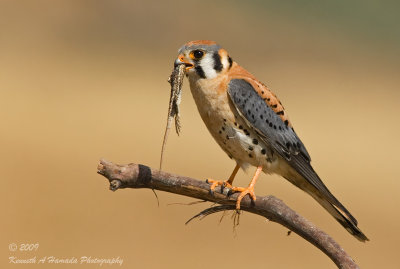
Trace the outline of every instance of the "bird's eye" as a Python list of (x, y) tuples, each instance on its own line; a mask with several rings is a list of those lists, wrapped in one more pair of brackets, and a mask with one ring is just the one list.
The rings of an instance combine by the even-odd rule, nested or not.
[(195, 50), (193, 51), (192, 52), (193, 58), (199, 60), (197, 59), (201, 59), (204, 55), (204, 52), (201, 50)]

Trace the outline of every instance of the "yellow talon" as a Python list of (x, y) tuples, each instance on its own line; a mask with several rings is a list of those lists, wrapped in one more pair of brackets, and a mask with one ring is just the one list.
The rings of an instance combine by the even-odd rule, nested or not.
[(206, 181), (207, 183), (211, 183), (210, 190), (212, 193), (217, 186), (221, 186), (229, 188), (232, 188), (232, 184), (235, 177), (240, 167), (237, 163), (231, 175), (228, 180), (224, 181), (218, 181), (210, 179), (207, 179)]
[(220, 181), (209, 179), (207, 179), (207, 183), (211, 183), (210, 190), (212, 193), (217, 186), (221, 186), (224, 188), (229, 188), (234, 192), (240, 192), (240, 194), (237, 199), (236, 202), (236, 210), (240, 210), (240, 205), (243, 198), (248, 194), (249, 194), (251, 199), (256, 202), (256, 196), (254, 191), (254, 187), (257, 180), (262, 170), (262, 166), (259, 166), (256, 171), (248, 187), (247, 188), (239, 187), (233, 187), (232, 184), (234, 178), (240, 167), (238, 164), (237, 164), (231, 175), (229, 179), (225, 181)]
[(231, 191), (240, 192), (240, 194), (237, 199), (236, 204), (236, 210), (240, 210), (240, 205), (243, 198), (248, 194), (250, 195), (250, 197), (253, 201), (254, 203), (256, 200), (256, 196), (254, 191), (254, 187), (257, 180), (262, 170), (262, 166), (259, 166), (256, 171), (248, 187), (247, 188), (237, 187), (233, 187)]
[(210, 189), (210, 191), (214, 191), (214, 189), (218, 186), (222, 186), (223, 188), (227, 187), (225, 188), (230, 188), (231, 190), (232, 186), (229, 182), (229, 180), (224, 181), (220, 181), (209, 179), (207, 179), (207, 183), (210, 183), (211, 184)]
[(238, 187), (234, 187), (233, 186), (232, 191), (236, 192), (240, 192), (240, 194), (237, 199), (236, 202), (236, 210), (240, 210), (240, 205), (243, 198), (248, 194), (249, 194), (251, 199), (254, 201), (256, 201), (256, 196), (254, 191), (254, 187), (255, 186), (251, 187), (250, 186), (246, 188)]

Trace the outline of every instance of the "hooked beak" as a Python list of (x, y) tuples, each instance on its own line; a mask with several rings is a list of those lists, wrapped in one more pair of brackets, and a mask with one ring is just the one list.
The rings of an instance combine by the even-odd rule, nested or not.
[(182, 55), (179, 55), (177, 59), (176, 59), (174, 63), (174, 67), (176, 67), (178, 65), (184, 64), (186, 67), (186, 71), (187, 71), (192, 68), (194, 67), (194, 65), (186, 60), (185, 61), (185, 57), (181, 54)]

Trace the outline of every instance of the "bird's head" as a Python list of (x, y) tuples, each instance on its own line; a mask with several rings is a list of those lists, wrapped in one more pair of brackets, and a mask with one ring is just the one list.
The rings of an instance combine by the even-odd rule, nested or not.
[(232, 60), (229, 56), (226, 50), (223, 49), (217, 44), (214, 41), (200, 40), (198, 41), (193, 41), (189, 42), (182, 46), (179, 50), (179, 55), (175, 61), (175, 65), (181, 64), (185, 64), (186, 68), (186, 72), (189, 77), (195, 77), (199, 79), (211, 79), (216, 77), (219, 73), (224, 72), (229, 69), (232, 65)]

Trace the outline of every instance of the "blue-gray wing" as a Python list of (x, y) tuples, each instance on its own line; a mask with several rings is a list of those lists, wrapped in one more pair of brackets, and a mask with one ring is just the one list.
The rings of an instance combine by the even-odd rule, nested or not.
[(321, 180), (310, 164), (311, 159), (305, 147), (293, 129), (283, 122), (281, 118), (273, 110), (258, 94), (250, 83), (243, 79), (233, 79), (229, 82), (228, 91), (228, 95), (233, 105), (236, 109), (238, 113), (246, 123), (248, 128), (252, 129), (258, 134), (265, 144), (272, 149), (284, 159), (303, 177), (318, 190), (331, 203), (337, 206), (342, 210), (344, 210), (357, 226), (357, 221), (330, 192)]
[(310, 157), (305, 147), (293, 129), (283, 122), (280, 116), (276, 114), (272, 108), (262, 99), (250, 83), (242, 79), (232, 79), (229, 84), (228, 94), (234, 106), (250, 128), (256, 131), (264, 141), (268, 145), (278, 153), (282, 157), (288, 161), (290, 161), (296, 156), (301, 156), (301, 160), (308, 164), (310, 163)]

